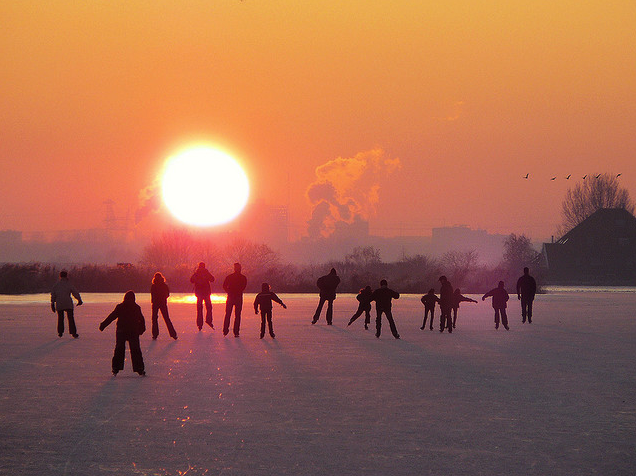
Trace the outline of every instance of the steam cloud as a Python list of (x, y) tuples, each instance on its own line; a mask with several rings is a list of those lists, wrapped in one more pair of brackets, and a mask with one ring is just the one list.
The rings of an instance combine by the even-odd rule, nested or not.
[(156, 183), (143, 189), (139, 193), (139, 205), (135, 212), (135, 225), (139, 224), (143, 219), (151, 213), (160, 209), (161, 203), (161, 190), (158, 180)]
[(316, 168), (316, 181), (309, 186), (306, 195), (313, 207), (312, 215), (308, 223), (308, 233), (311, 238), (330, 235), (334, 231), (336, 222), (352, 223), (356, 220), (362, 219), (367, 220), (374, 214), (379, 200), (380, 179), (402, 167), (399, 158), (391, 159), (385, 158), (384, 150), (376, 149), (369, 151), (361, 152), (352, 158), (338, 158), (330, 161)]

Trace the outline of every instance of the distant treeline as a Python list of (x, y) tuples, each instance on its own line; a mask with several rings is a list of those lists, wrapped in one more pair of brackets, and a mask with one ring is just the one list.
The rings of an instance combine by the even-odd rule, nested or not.
[[(460, 288), (465, 293), (481, 293), (495, 286), (499, 280), (504, 280), (509, 291), (513, 292), (517, 279), (522, 273), (523, 266), (530, 265), (538, 283), (542, 282), (542, 270), (537, 266), (536, 253), (532, 254), (528, 238), (510, 235), (501, 265), (488, 267), (479, 264), (477, 252), (448, 252), (438, 260), (422, 255), (407, 257), (397, 262), (385, 263), (381, 261), (378, 250), (371, 247), (358, 247), (341, 260), (309, 265), (282, 264), (276, 254), (262, 245), (250, 245), (260, 253), (244, 253), (235, 260), (242, 262), (244, 274), (248, 277), (247, 292), (260, 292), (262, 282), (268, 282), (277, 293), (317, 293), (316, 280), (332, 268), (336, 269), (341, 280), (338, 292), (356, 293), (367, 284), (377, 288), (381, 279), (387, 279), (392, 289), (402, 293), (425, 293), (431, 288), (439, 289), (439, 276), (445, 274), (454, 286)], [(153, 274), (158, 271), (164, 275), (173, 293), (185, 293), (194, 291), (189, 280), (199, 261), (193, 260), (190, 264), (169, 265), (151, 264), (142, 262), (136, 265), (129, 263), (121, 263), (115, 266), (97, 265), (80, 265), (66, 268), (72, 281), (81, 292), (149, 292)], [(17, 294), (48, 293), (59, 278), (60, 267), (43, 263), (5, 264), (0, 267), (0, 294)], [(213, 285), (213, 292), (221, 293), (223, 278), (232, 272), (231, 260), (218, 261), (210, 258), (205, 262), (216, 279)], [(517, 246), (524, 253), (513, 252)]]

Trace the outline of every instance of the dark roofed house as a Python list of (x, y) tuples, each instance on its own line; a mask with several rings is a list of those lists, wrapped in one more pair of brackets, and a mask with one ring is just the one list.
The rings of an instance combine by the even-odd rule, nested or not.
[(598, 210), (554, 243), (544, 243), (542, 253), (546, 263), (550, 282), (562, 284), (631, 285), (636, 284), (636, 217), (623, 208), (608, 208)]

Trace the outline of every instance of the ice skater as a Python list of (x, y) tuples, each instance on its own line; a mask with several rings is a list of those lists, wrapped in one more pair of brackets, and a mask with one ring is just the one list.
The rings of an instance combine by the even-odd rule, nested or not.
[(518, 300), (521, 300), (522, 323), (525, 323), (527, 316), (528, 323), (532, 323), (532, 316), (533, 302), (536, 292), (536, 281), (529, 273), (529, 267), (524, 267), (523, 272), (524, 274), (518, 279), (516, 287)]
[(428, 316), (430, 312), (430, 330), (433, 331), (433, 326), (435, 306), (441, 300), (435, 295), (435, 291), (432, 287), (428, 292), (428, 293), (421, 297), (421, 301), (425, 308), (424, 313), (423, 325), (419, 328), (423, 331), (426, 327), (427, 316)]
[(200, 262), (190, 280), (194, 285), (194, 289), (196, 300), (197, 317), (196, 322), (199, 331), (201, 331), (203, 326), (203, 305), (205, 302), (206, 312), (205, 322), (214, 330), (212, 319), (212, 305), (210, 297), (211, 293), (211, 288), (210, 284), (216, 280), (206, 268), (204, 262)]
[(456, 324), (458, 312), (459, 307), (461, 302), (470, 302), (477, 303), (477, 301), (471, 298), (466, 297), (462, 295), (460, 289), (456, 288), (453, 294), (453, 302), (452, 306), (453, 316), (452, 326), (454, 330), (456, 328)]
[(376, 319), (376, 338), (379, 338), (381, 334), (381, 326), (382, 322), (381, 317), (384, 312), (389, 324), (391, 332), (395, 339), (400, 339), (392, 314), (392, 299), (398, 299), (400, 295), (395, 291), (389, 288), (387, 281), (384, 279), (380, 281), (380, 287), (373, 292), (371, 296), (371, 301), (375, 301), (377, 314)]
[(101, 332), (111, 323), (117, 319), (116, 334), (116, 343), (112, 360), (112, 372), (115, 377), (124, 368), (125, 352), (126, 342), (128, 342), (133, 371), (137, 373), (141, 376), (145, 376), (145, 368), (139, 338), (146, 330), (145, 320), (140, 307), (135, 301), (135, 293), (131, 291), (126, 292), (122, 303), (116, 305), (115, 309), (109, 315), (99, 326)]
[(167, 300), (170, 294), (169, 288), (165, 281), (165, 279), (160, 272), (156, 272), (153, 278), (150, 292), (151, 294), (151, 305), (152, 313), (151, 317), (152, 327), (152, 339), (156, 340), (159, 334), (158, 316), (160, 310), (171, 338), (177, 340), (177, 334), (169, 317), (167, 304)]
[(261, 292), (256, 295), (254, 302), (255, 313), (258, 314), (260, 309), (261, 321), (260, 338), (262, 339), (265, 334), (266, 322), (268, 327), (270, 336), (275, 339), (272, 321), (272, 301), (274, 301), (281, 305), (285, 310), (287, 307), (279, 297), (275, 293), (271, 292), (270, 287), (268, 283), (262, 283), (262, 287)]
[(492, 297), (492, 307), (494, 308), (495, 316), (494, 318), (495, 322), (495, 329), (499, 329), (500, 316), (501, 318), (501, 323), (506, 330), (509, 330), (506, 310), (507, 306), (507, 302), (509, 299), (509, 295), (504, 287), (504, 281), (499, 281), (498, 287), (491, 290), (482, 296), (482, 302), (488, 297)]
[(74, 318), (74, 308), (72, 296), (76, 298), (78, 307), (83, 304), (81, 297), (74, 285), (69, 281), (67, 271), (62, 270), (59, 275), (59, 280), (54, 286), (51, 292), (51, 311), (58, 314), (57, 328), (58, 336), (62, 337), (64, 330), (64, 314), (66, 311), (69, 327), (69, 332), (73, 338), (79, 338)]
[(444, 275), (439, 278), (441, 284), (439, 301), (440, 309), (440, 331), (442, 334), (445, 328), (452, 334), (452, 319), (451, 315), (453, 303), (453, 289), (451, 284)]
[(336, 289), (340, 282), (340, 280), (334, 267), (332, 268), (329, 274), (320, 277), (317, 281), (317, 286), (319, 289), (319, 294), (320, 300), (312, 320), (312, 324), (315, 324), (318, 320), (320, 316), (324, 303), (327, 302), (326, 320), (328, 325), (332, 325), (333, 315), (333, 302), (336, 298)]
[(366, 286), (365, 288), (361, 289), (356, 297), (359, 303), (356, 313), (352, 316), (347, 325), (349, 326), (359, 317), (364, 313), (365, 317), (364, 327), (367, 331), (370, 323), (371, 300), (372, 290), (371, 286)]
[(241, 272), (241, 264), (237, 262), (234, 265), (234, 272), (226, 277), (223, 284), (223, 288), (227, 294), (226, 306), (223, 330), (223, 335), (226, 336), (229, 332), (229, 328), (232, 311), (234, 307), (235, 319), (234, 318), (233, 332), (235, 337), (239, 337), (242, 307), (243, 303), (243, 293), (247, 284), (247, 278)]

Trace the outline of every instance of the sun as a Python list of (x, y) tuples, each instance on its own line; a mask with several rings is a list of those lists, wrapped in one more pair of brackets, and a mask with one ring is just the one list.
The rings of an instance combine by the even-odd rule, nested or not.
[(208, 146), (197, 146), (185, 150), (171, 157), (167, 161), (161, 182), (163, 199), (166, 206), (177, 219), (187, 224), (204, 227), (227, 223), (239, 215), (247, 203), (249, 196), (249, 182), (246, 173), (234, 158), (222, 151)]

